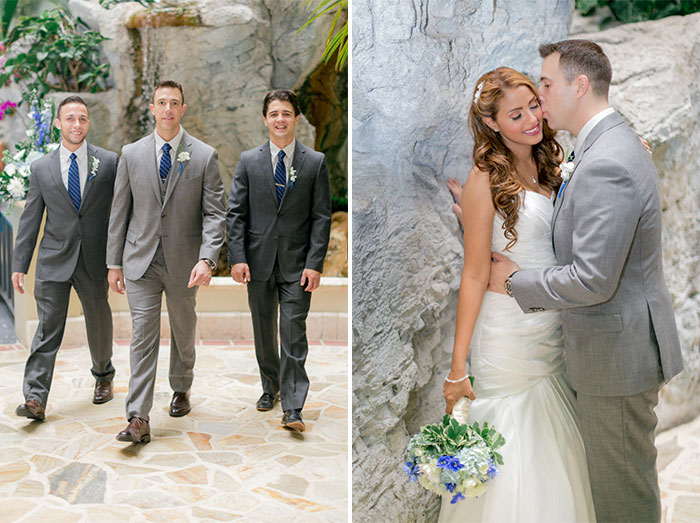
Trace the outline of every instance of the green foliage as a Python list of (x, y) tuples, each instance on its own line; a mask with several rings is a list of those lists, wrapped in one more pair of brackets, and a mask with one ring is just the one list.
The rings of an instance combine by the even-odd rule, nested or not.
[[(335, 10), (333, 21), (327, 37), (325, 50), (321, 58), (327, 63), (334, 54), (336, 54), (336, 70), (340, 70), (344, 68), (346, 64), (348, 55), (348, 15), (347, 10), (348, 0), (320, 0), (318, 5), (311, 14), (308, 20), (297, 32), (302, 30), (323, 15), (331, 12)], [(345, 20), (344, 24), (338, 28), (338, 23), (343, 19)], [(308, 5), (313, 0), (306, 0), (304, 5)]]
[(3, 0), (2, 5), (0, 8), (0, 37), (5, 38), (7, 34), (18, 4), (18, 0)]
[[(584, 17), (592, 15), (597, 7), (608, 6), (612, 12), (615, 19), (624, 23), (631, 23), (659, 19), (670, 16), (691, 14), (700, 11), (700, 0), (576, 0), (576, 7)], [(601, 29), (613, 20), (609, 17), (601, 21)]]
[(334, 193), (331, 197), (331, 207), (333, 213), (340, 211), (348, 212), (348, 200), (347, 196), (343, 197), (344, 196), (336, 196)]
[(115, 5), (121, 3), (133, 1), (136, 1), (142, 5), (142, 6), (147, 7), (152, 4), (153, 4), (155, 0), (99, 0), (99, 4), (106, 9), (109, 9)]
[(40, 97), (52, 90), (74, 92), (93, 92), (105, 90), (110, 67), (108, 63), (100, 64), (100, 43), (107, 39), (98, 32), (87, 30), (79, 32), (78, 23), (88, 28), (80, 19), (75, 23), (64, 9), (53, 9), (44, 12), (39, 16), (20, 17), (18, 23), (10, 32), (5, 40), (8, 58), (0, 72), (0, 86), (11, 80), (24, 85), (26, 91), (36, 90)]

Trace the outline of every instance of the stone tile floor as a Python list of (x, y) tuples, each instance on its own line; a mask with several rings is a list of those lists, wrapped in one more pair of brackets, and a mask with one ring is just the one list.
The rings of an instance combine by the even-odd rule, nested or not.
[(307, 431), (300, 435), (281, 428), (282, 411), (278, 403), (271, 412), (256, 412), (254, 405), (261, 391), (252, 341), (205, 341), (198, 345), (191, 413), (183, 418), (171, 418), (167, 412), (171, 392), (167, 383), (168, 340), (161, 341), (155, 399), (151, 417), (152, 442), (140, 446), (115, 441), (115, 435), (126, 426), (124, 404), (128, 381), (128, 340), (115, 340), (113, 363), (117, 369), (114, 400), (102, 405), (91, 404), (93, 384), (87, 347), (62, 347), (58, 358), (44, 423), (16, 417), (13, 410), (23, 399), (21, 388), (24, 363), (29, 352), (20, 345), (0, 345), (0, 521), (92, 522), (145, 521), (154, 522), (225, 521), (346, 522), (348, 518), (348, 350), (346, 342), (312, 341), (306, 365), (312, 384), (304, 411)]
[(663, 523), (692, 523), (700, 521), (700, 416), (693, 421), (661, 433), (657, 436), (656, 443), (659, 452), (657, 462), (662, 501), (663, 517)]

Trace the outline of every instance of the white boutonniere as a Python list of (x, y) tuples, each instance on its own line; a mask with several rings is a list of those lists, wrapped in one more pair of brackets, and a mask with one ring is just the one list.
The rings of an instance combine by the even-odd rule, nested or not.
[(92, 180), (96, 175), (98, 171), (100, 163), (100, 160), (96, 157), (91, 155), (90, 160), (90, 175), (89, 180)]
[(290, 190), (292, 189), (295, 181), (296, 181), (297, 175), (296, 171), (294, 167), (290, 167), (289, 172), (290, 186)]
[(575, 165), (573, 161), (559, 163), (559, 167), (561, 171), (560, 175), (563, 181), (568, 181), (574, 169)]
[(190, 153), (186, 151), (180, 151), (177, 157), (177, 161), (180, 162), (180, 166), (178, 171), (178, 175), (182, 170), (185, 162), (189, 161), (190, 159)]

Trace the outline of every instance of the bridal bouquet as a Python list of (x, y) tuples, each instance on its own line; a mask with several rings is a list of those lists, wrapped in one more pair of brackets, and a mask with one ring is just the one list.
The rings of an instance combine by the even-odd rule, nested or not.
[(503, 436), (485, 422), (481, 425), (477, 422), (470, 425), (466, 423), (469, 401), (466, 397), (456, 403), (453, 412), (454, 417), (446, 414), (441, 423), (425, 425), (419, 433), (413, 436), (408, 444), (406, 461), (403, 467), (410, 480), (419, 482), (424, 488), (444, 496), (450, 496), (452, 504), (464, 499), (478, 496), (484, 493), (488, 487), (487, 482), (498, 473), (497, 465), (503, 465), (502, 456), (495, 451), (505, 443)]

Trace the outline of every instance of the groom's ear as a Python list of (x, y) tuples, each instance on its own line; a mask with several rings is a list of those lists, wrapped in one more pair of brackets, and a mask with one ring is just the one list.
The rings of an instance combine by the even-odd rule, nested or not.
[(483, 117), (481, 121), (495, 132), (498, 133), (500, 130), (498, 125), (492, 118), (488, 117)]
[(574, 81), (576, 89), (576, 94), (577, 98), (583, 97), (589, 90), (590, 86), (590, 82), (588, 76), (584, 75), (579, 75)]

